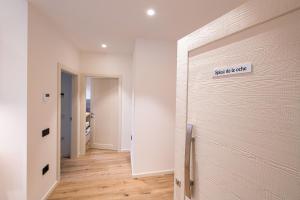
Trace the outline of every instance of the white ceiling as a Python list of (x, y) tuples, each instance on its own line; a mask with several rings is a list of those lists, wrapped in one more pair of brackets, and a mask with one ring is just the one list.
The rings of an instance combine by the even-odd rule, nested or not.
[[(152, 39), (173, 40), (175, 41), (215, 19), (243, 3), (246, 0), (30, 0), (33, 6), (49, 17), (74, 44), (82, 51), (118, 53), (132, 53), (135, 39), (138, 38)], [(158, 14), (153, 17), (148, 17), (145, 13), (148, 8), (154, 8)], [(104, 49), (100, 48), (102, 43), (108, 44), (108, 48)]]

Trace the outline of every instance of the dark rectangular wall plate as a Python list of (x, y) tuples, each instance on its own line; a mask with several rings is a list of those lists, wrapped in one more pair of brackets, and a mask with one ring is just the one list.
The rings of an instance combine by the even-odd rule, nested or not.
[(42, 132), (42, 137), (44, 137), (50, 134), (50, 129), (48, 127), (46, 130), (45, 128)]
[(45, 175), (49, 170), (49, 164), (47, 164), (42, 170), (42, 174)]

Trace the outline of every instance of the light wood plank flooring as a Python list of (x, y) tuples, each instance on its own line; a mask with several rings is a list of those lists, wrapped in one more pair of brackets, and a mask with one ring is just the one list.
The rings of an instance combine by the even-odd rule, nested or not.
[(62, 161), (62, 177), (61, 181), (48, 199), (53, 200), (63, 199), (64, 200), (142, 200), (173, 200), (173, 175), (166, 175), (142, 178), (131, 178), (131, 172), (130, 157), (129, 153), (122, 153), (111, 151), (90, 149), (85, 156), (75, 160), (69, 160), (67, 159)]

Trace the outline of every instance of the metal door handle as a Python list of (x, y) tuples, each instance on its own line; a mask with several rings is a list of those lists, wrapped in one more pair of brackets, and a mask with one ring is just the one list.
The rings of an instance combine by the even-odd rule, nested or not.
[(185, 178), (185, 196), (191, 199), (192, 194), (192, 190), (193, 182), (191, 179), (191, 174), (190, 170), (191, 168), (190, 164), (191, 152), (191, 148), (193, 139), (192, 134), (193, 125), (191, 124), (187, 124), (186, 140), (185, 149), (185, 166), (184, 170), (185, 170), (184, 174)]

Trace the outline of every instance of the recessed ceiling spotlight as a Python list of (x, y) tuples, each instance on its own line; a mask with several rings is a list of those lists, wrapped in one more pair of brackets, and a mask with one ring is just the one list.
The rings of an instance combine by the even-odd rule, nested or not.
[(147, 12), (148, 17), (149, 16), (153, 16), (156, 15), (156, 11), (153, 9), (148, 9)]
[(102, 44), (101, 47), (103, 48), (107, 48), (107, 45), (106, 44)]

